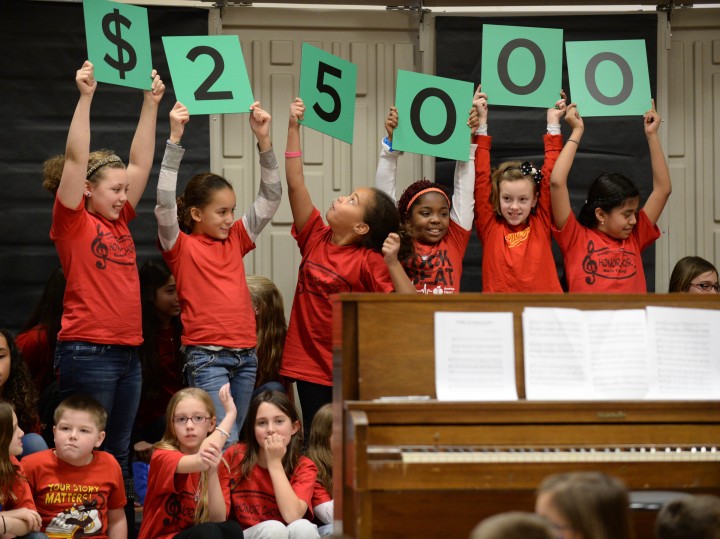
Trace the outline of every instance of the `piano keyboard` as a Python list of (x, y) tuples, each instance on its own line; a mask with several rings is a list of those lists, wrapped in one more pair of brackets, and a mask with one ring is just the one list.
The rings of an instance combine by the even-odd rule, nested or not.
[[(654, 447), (626, 448), (587, 448), (567, 449), (549, 448), (527, 449), (503, 449), (493, 448), (481, 449), (464, 447), (435, 449), (431, 448), (408, 447), (399, 449), (400, 460), (404, 463), (543, 463), (566, 462), (720, 462), (720, 450), (715, 447), (672, 447), (658, 448)], [(377, 453), (386, 453), (387, 447), (384, 451), (377, 451)], [(370, 455), (376, 452), (369, 448)]]

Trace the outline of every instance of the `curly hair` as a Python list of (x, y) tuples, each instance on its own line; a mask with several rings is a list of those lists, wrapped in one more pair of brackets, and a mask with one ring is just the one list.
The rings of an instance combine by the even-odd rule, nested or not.
[(10, 356), (10, 372), (8, 378), (0, 389), (4, 400), (14, 405), (20, 428), (26, 432), (37, 432), (39, 423), (38, 406), (39, 396), (23, 357), (16, 345), (13, 334), (6, 329), (0, 329), (0, 333), (6, 340)]
[[(47, 159), (43, 164), (43, 187), (55, 195), (59, 186), (65, 163), (65, 156), (61, 154)], [(113, 168), (126, 169), (125, 165), (121, 162), (111, 162), (97, 169), (87, 180), (92, 184), (96, 184), (104, 178), (104, 171), (108, 168)], [(111, 155), (115, 155), (114, 151), (107, 149), (100, 149), (90, 153), (86, 170), (90, 170), (95, 164)]]
[(400, 261), (405, 261), (415, 256), (415, 245), (414, 243), (415, 231), (411, 223), (411, 216), (414, 208), (421, 203), (424, 195), (419, 196), (413, 201), (417, 194), (427, 189), (438, 189), (445, 195), (449, 203), (449, 208), (451, 208), (450, 196), (445, 186), (425, 179), (421, 179), (414, 182), (407, 187), (403, 192), (397, 203), (401, 223), (400, 228), (400, 234), (401, 242), (398, 257)]
[(627, 199), (639, 198), (640, 194), (633, 182), (622, 174), (614, 172), (610, 172), (599, 175), (589, 187), (587, 198), (577, 218), (578, 222), (587, 228), (598, 228), (598, 219), (594, 210), (598, 208), (608, 213), (617, 208), (622, 207)]
[[(532, 174), (523, 174), (521, 167), (522, 163), (519, 161), (510, 161), (501, 163), (492, 173), (491, 180), (491, 189), (490, 202), (497, 216), (502, 216), (500, 204), (500, 186), (503, 181), (513, 181), (528, 180), (533, 186), (535, 195), (540, 196), (539, 186), (534, 180)], [(531, 210), (531, 214), (535, 214), (537, 209), (537, 203)]]
[(194, 176), (188, 183), (183, 194), (177, 198), (177, 202), (178, 220), (181, 230), (186, 233), (191, 233), (193, 228), (193, 222), (191, 212), (192, 207), (201, 209), (210, 203), (214, 193), (223, 189), (229, 189), (233, 191), (232, 185), (224, 178), (216, 174), (209, 172), (205, 172)]
[(378, 189), (374, 188), (370, 188), (374, 196), (372, 200), (367, 204), (363, 218), (365, 223), (369, 224), (369, 232), (362, 236), (361, 245), (378, 252), (382, 252), (382, 246), (390, 233), (399, 231), (400, 221), (398, 210), (390, 196)]
[(255, 387), (260, 387), (266, 383), (278, 380), (287, 329), (282, 295), (276, 285), (268, 278), (255, 275), (247, 275), (246, 280), (255, 312), (257, 339), (256, 351), (258, 360), (257, 374)]

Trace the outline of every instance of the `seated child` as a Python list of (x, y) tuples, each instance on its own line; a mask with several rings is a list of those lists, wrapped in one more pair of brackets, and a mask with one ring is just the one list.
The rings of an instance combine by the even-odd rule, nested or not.
[(55, 412), (54, 421), (55, 450), (49, 449), (28, 456), (23, 459), (22, 465), (32, 492), (37, 510), (42, 519), (42, 531), (51, 537), (72, 537), (91, 536), (95, 539), (123, 538), (127, 536), (127, 524), (124, 511), (126, 499), (121, 469), (114, 456), (104, 451), (97, 451), (105, 438), (106, 412), (98, 402), (89, 396), (78, 394), (61, 401)]
[(470, 539), (554, 539), (553, 533), (548, 523), (540, 516), (525, 512), (513, 511), (494, 515), (485, 519), (471, 532)]
[(671, 501), (664, 505), (658, 514), (655, 525), (655, 532), (658, 539), (720, 539), (720, 497), (709, 495), (694, 495)]
[(333, 416), (332, 403), (328, 403), (319, 409), (312, 421), (308, 445), (307, 455), (315, 464), (318, 470), (317, 478), (315, 483), (312, 500), (312, 510), (319, 527), (318, 531), (321, 536), (332, 535), (333, 531), (334, 506), (333, 495), (333, 466), (332, 446)]

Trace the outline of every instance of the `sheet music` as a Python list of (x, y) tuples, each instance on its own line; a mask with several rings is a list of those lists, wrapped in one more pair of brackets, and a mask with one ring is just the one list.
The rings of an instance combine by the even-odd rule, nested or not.
[(514, 336), (512, 313), (507, 312), (495, 313), (478, 313), (436, 312), (434, 316), (436, 391), (438, 400), (455, 401), (477, 401), (516, 400)]
[(527, 399), (562, 400), (624, 399), (645, 398), (649, 387), (646, 352), (647, 338), (645, 310), (584, 311), (575, 309), (551, 308), (526, 308), (523, 313), (523, 329), (526, 393)]
[(701, 309), (654, 307), (647, 307), (649, 331), (650, 335), (649, 360), (653, 377), (653, 389), (650, 398), (691, 400), (714, 399), (720, 398), (720, 311)]

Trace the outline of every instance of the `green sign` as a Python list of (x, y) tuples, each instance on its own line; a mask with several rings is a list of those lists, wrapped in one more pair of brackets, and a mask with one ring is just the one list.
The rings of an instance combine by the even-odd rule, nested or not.
[(396, 104), (398, 111), (398, 126), (393, 135), (393, 149), (463, 161), (468, 161), (470, 142), (470, 129), (467, 125), (468, 114), (471, 108), (474, 92), (473, 83), (400, 70), (397, 77)]
[(218, 36), (193, 36), (163, 37), (162, 39), (172, 78), (174, 90), (178, 101), (184, 104), (192, 115), (203, 114), (247, 113), (254, 100), (238, 36), (220, 35)]
[(147, 9), (140, 7), (103, 0), (84, 0), (83, 4), (88, 54), (88, 59), (94, 66), (94, 78), (99, 81), (124, 86), (149, 90), (152, 85), (152, 64)]
[(609, 41), (567, 42), (566, 46), (569, 80), (572, 102), (577, 103), (580, 113), (584, 116), (612, 116), (643, 115), (650, 106), (651, 95), (645, 42), (641, 40), (617, 40)]
[(488, 93), (488, 104), (528, 107), (550, 108), (556, 103), (562, 84), (562, 53), (563, 31), (559, 29), (490, 25), (483, 25), (481, 81), (483, 92)]
[(299, 94), (306, 108), (302, 124), (306, 126), (352, 144), (354, 123), (357, 73), (357, 65), (322, 50), (307, 43), (303, 42)]

